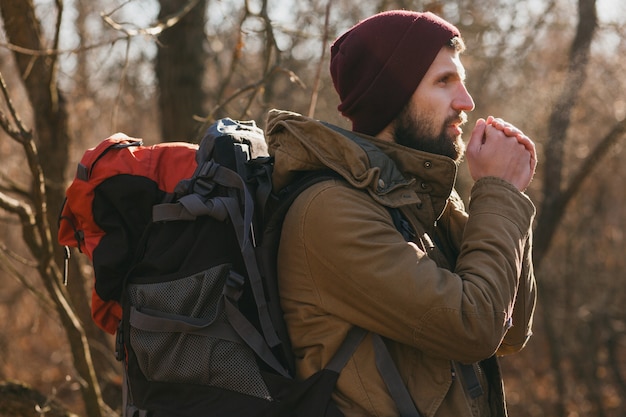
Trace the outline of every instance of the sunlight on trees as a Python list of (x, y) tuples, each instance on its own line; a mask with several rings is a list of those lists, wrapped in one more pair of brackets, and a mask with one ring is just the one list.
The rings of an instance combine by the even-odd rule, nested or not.
[[(334, 38), (359, 20), (377, 11), (395, 8), (430, 9), (459, 26), (469, 48), (462, 58), (468, 73), (467, 86), (477, 105), (469, 121), (492, 114), (513, 122), (538, 143), (539, 171), (528, 192), (539, 207), (535, 233), (541, 298), (533, 339), (522, 354), (503, 360), (506, 388), (512, 416), (621, 416), (626, 414), (626, 291), (625, 285), (626, 169), (623, 164), (626, 129), (626, 2), (615, 0), (478, 0), (472, 1), (380, 0), (371, 2), (312, 0), (207, 0), (202, 47), (206, 57), (198, 88), (202, 96), (201, 109), (176, 117), (200, 126), (222, 116), (255, 120), (262, 127), (269, 108), (293, 110), (349, 128), (336, 109), (338, 102), (328, 72), (328, 45)], [(29, 235), (27, 229), (46, 225), (41, 216), (33, 224), (23, 220), (45, 206), (51, 235), (64, 189), (82, 152), (118, 130), (155, 144), (172, 136), (163, 132), (159, 96), (164, 89), (154, 67), (160, 48), (177, 48), (177, 42), (163, 37), (197, 1), (179, 1), (180, 7), (163, 17), (157, 0), (107, 0), (96, 2), (77, 0), (0, 0), (0, 72), (7, 85), (0, 101), (0, 283), (4, 289), (0, 298), (0, 380), (21, 380), (81, 415), (85, 409), (85, 378), (76, 369), (77, 343), (69, 348), (66, 319), (55, 294), (58, 275), (46, 273), (41, 256), (46, 230)], [(70, 299), (68, 311), (81, 317), (92, 354), (97, 355), (96, 372), (106, 402), (115, 410), (119, 405), (119, 367), (112, 359), (111, 341), (94, 330), (88, 314), (91, 268), (77, 252), (72, 258), (69, 288), (58, 290)], [(40, 44), (24, 42), (11, 31), (11, 23), (18, 15), (41, 28)], [(13, 135), (17, 115), (33, 140), (19, 142)], [(597, 26), (588, 27), (589, 46), (575, 44), (591, 22), (594, 9), (597, 13)], [(462, 165), (458, 186), (466, 197), (470, 179)], [(59, 248), (54, 248), (49, 272), (62, 270)], [(36, 163), (28, 157), (38, 151), (45, 181), (38, 182)], [(37, 101), (37, 92), (52, 94), (50, 101)], [(38, 89), (32, 74), (47, 74)], [(34, 2), (34, 16), (18, 11)], [(580, 62), (572, 50), (581, 52)]]

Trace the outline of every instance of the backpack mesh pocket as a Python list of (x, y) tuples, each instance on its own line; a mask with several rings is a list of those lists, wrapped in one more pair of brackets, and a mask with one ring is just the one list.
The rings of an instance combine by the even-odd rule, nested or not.
[[(217, 337), (184, 332), (144, 330), (134, 327), (130, 325), (130, 343), (138, 361), (138, 365), (148, 380), (162, 382), (198, 384), (222, 388), (262, 398), (271, 399), (270, 394), (258, 368), (253, 351), (246, 345)], [(224, 284), (230, 272), (230, 266), (225, 264), (176, 280), (146, 284), (130, 284), (128, 288), (130, 304), (140, 311), (160, 312), (183, 322), (192, 319), (200, 319), (209, 323), (214, 321), (228, 323), (226, 314), (220, 306)]]

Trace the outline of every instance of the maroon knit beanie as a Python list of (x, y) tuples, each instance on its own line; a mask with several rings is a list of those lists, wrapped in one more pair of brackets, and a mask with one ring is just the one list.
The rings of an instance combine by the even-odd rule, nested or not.
[(460, 33), (456, 27), (430, 12), (422, 13), (399, 10), (380, 13), (360, 22), (337, 39), (331, 47), (331, 59), (330, 70), (334, 85), (342, 101), (337, 109), (352, 121), (354, 131), (371, 135), (375, 135), (388, 125), (406, 105), (441, 48)]

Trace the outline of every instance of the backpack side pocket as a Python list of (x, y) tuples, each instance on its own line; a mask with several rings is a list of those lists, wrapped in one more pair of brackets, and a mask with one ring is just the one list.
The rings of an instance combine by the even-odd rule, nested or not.
[(258, 367), (254, 353), (240, 338), (229, 323), (224, 307), (224, 293), (231, 270), (230, 264), (221, 264), (185, 277), (166, 281), (146, 283), (146, 278), (141, 279), (143, 283), (132, 283), (128, 285), (128, 298), (130, 311), (129, 341), (137, 359), (137, 365), (148, 381), (172, 383), (188, 383), (217, 387), (266, 399), (272, 399)]

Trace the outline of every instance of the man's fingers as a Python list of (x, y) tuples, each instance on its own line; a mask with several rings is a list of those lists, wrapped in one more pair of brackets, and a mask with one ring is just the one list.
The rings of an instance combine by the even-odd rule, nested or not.
[(534, 142), (519, 129), (510, 123), (505, 121), (500, 118), (496, 118), (492, 116), (488, 116), (486, 123), (491, 126), (501, 131), (505, 134), (510, 137), (515, 137), (520, 144), (522, 144), (531, 155), (531, 159), (535, 161), (535, 165), (537, 160), (536, 151)]
[(516, 136), (517, 139), (520, 144), (524, 145), (525, 148), (534, 155), (535, 151), (535, 145), (533, 141), (531, 139), (524, 135), (523, 135)]
[(484, 141), (485, 129), (487, 125), (484, 119), (480, 118), (477, 121), (473, 130), (467, 147), (468, 151), (471, 149), (471, 152), (477, 152)]

